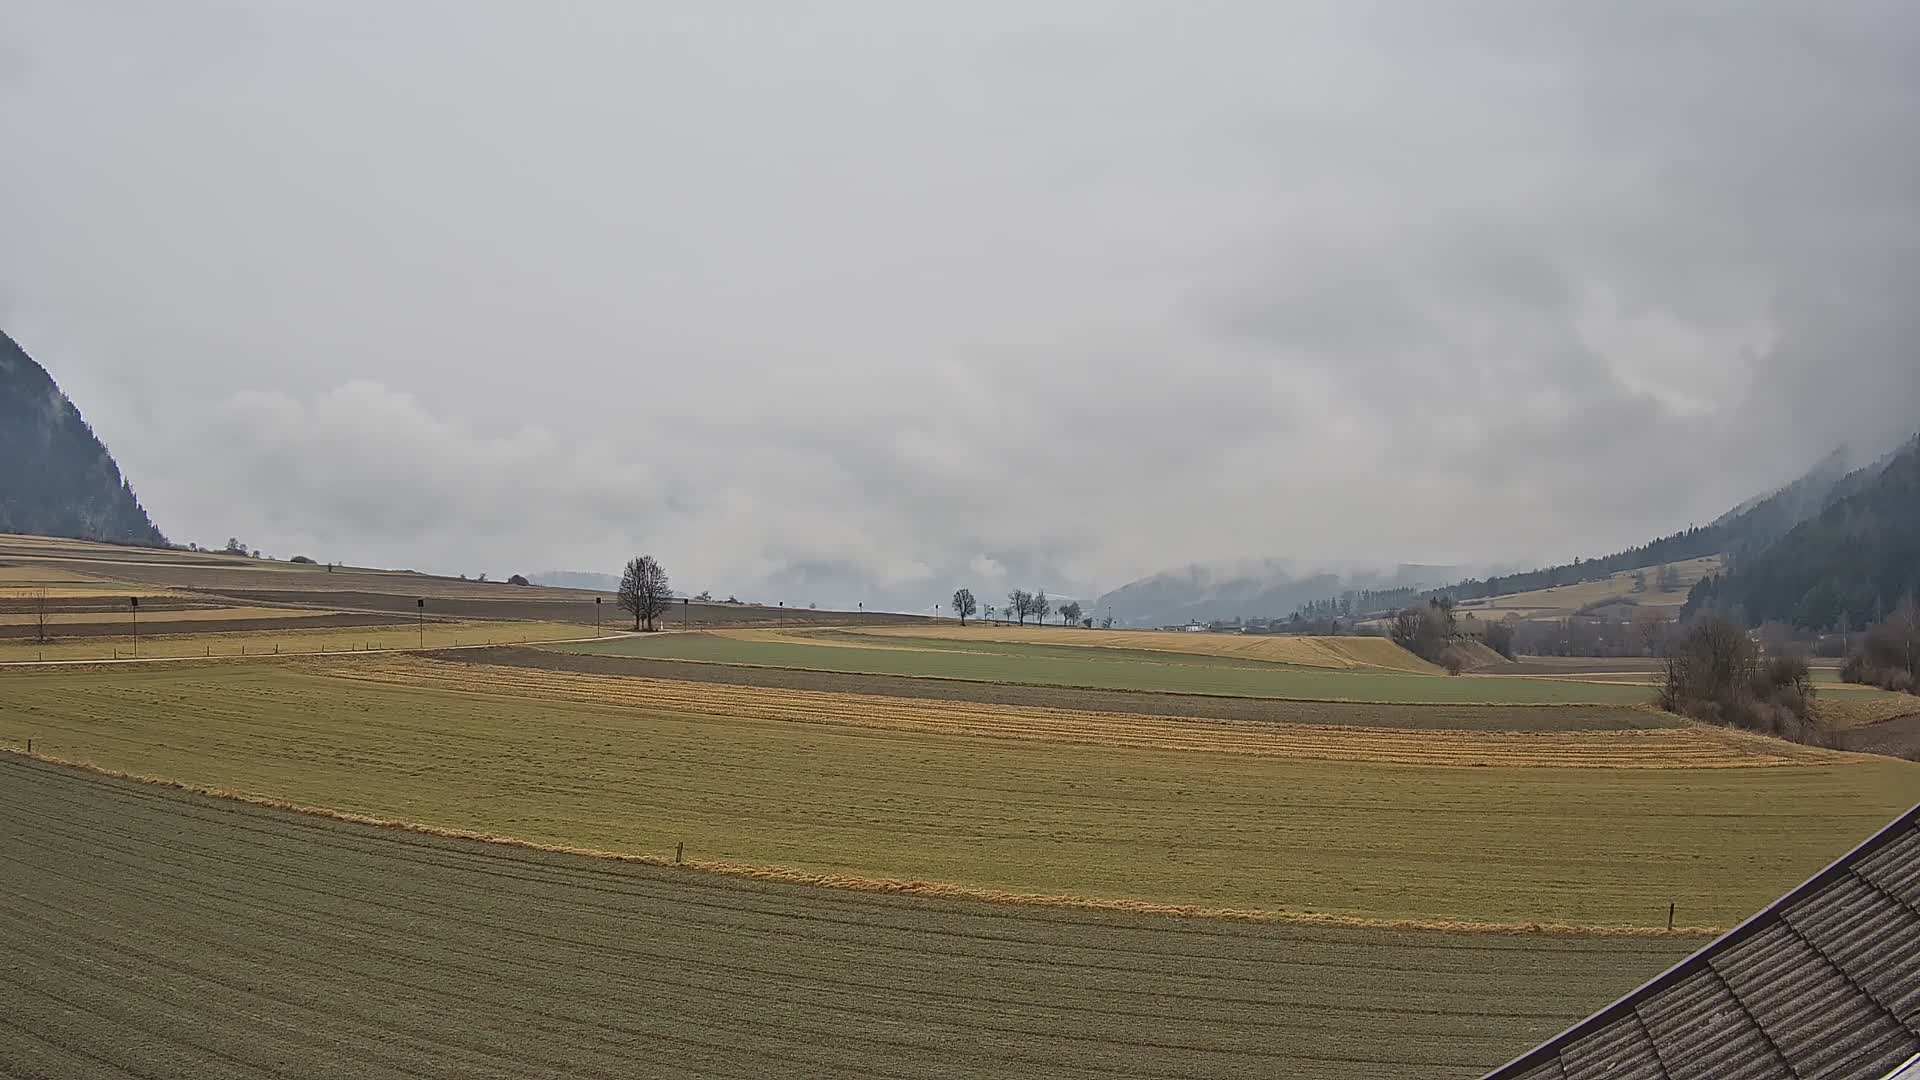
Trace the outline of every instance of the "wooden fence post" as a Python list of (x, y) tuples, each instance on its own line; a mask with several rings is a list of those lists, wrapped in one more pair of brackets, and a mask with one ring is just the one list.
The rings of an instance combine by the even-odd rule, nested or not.
[(1669, 915), (1667, 923), (1667, 928), (1670, 932), (1674, 927), (1675, 911), (1676, 905), (1670, 901), (1669, 910)]
[(678, 842), (676, 845), (675, 864), (677, 865), (682, 863), (684, 851), (684, 842)]

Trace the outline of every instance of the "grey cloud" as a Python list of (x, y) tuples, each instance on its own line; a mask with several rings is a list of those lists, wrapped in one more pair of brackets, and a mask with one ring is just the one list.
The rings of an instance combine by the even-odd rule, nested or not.
[(208, 2), (162, 17), (58, 3), (12, 5), (0, 19), (0, 317), (78, 400), (174, 535), (445, 570), (609, 569), (637, 548), (660, 553), (682, 585), (762, 598), (923, 608), (964, 582), (985, 597), (1016, 583), (1087, 595), (1165, 566), (1289, 556), (1301, 565), (1508, 562), (1597, 553), (1713, 514), (1847, 441), (1868, 452), (1920, 417), (1919, 213), (1920, 11), (1898, 3), (1490, 3), (983, 5), (946, 18), (878, 2), (732, 12), (678, 5), (320, 7), (295, 13)]

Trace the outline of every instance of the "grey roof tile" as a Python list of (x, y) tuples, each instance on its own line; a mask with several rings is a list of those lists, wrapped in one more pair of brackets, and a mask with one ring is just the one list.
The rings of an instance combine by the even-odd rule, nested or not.
[(1555, 1057), (1542, 1063), (1538, 1066), (1514, 1077), (1513, 1080), (1568, 1080), (1559, 1058)]
[(1783, 1075), (1784, 1059), (1715, 971), (1704, 967), (1672, 988), (1670, 992), (1641, 1003), (1639, 1010), (1659, 1048), (1667, 1070), (1677, 1080), (1716, 1078), (1720, 1080), (1766, 1080)]
[(1566, 1050), (1560, 1057), (1566, 1080), (1592, 1080), (1597, 1077), (1612, 1080), (1646, 1077), (1650, 1080), (1662, 1080), (1665, 1074), (1647, 1029), (1637, 1016), (1628, 1016)]
[(1487, 1080), (1769, 1080), (1882, 1080), (1920, 1051), (1920, 806), (1915, 808), (1779, 901), (1676, 966), (1560, 1036), (1489, 1075)]

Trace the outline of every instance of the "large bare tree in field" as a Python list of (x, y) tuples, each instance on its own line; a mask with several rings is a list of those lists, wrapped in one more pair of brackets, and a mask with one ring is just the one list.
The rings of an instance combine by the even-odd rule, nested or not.
[(978, 610), (976, 599), (969, 589), (963, 587), (954, 592), (951, 602), (951, 607), (959, 617), (962, 626), (966, 625), (966, 619)]
[(618, 604), (635, 617), (635, 631), (643, 629), (653, 630), (657, 619), (663, 614), (672, 599), (668, 577), (660, 562), (650, 555), (639, 555), (626, 564), (619, 589)]
[(1023, 589), (1014, 589), (1008, 595), (1008, 605), (1005, 611), (1007, 615), (1017, 617), (1020, 625), (1024, 625), (1025, 617), (1031, 613), (1032, 596)]
[(1029, 613), (1033, 615), (1038, 623), (1044, 623), (1046, 618), (1053, 610), (1052, 605), (1043, 588), (1029, 600)]

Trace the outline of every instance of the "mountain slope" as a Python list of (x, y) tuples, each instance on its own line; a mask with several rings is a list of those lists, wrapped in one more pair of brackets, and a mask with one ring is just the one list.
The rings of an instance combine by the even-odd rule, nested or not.
[(1773, 545), (1736, 563), (1729, 574), (1701, 581), (1688, 599), (1687, 613), (1704, 607), (1743, 608), (1749, 622), (1784, 621), (1812, 630), (1861, 626), (1893, 608), (1905, 596), (1920, 593), (1920, 435), (1889, 457), (1838, 481), (1822, 510), (1796, 525)]
[(25, 533), (164, 547), (166, 539), (152, 523), (114, 459), (48, 373), (4, 333), (0, 331), (0, 532)]
[(1297, 608), (1354, 590), (1389, 590), (1411, 586), (1449, 594), (1466, 601), (1566, 587), (1616, 574), (1726, 554), (1733, 565), (1766, 551), (1797, 526), (1820, 513), (1823, 507), (1871, 483), (1892, 457), (1849, 473), (1848, 450), (1837, 448), (1791, 483), (1741, 503), (1705, 526), (1694, 526), (1609, 555), (1525, 572), (1461, 580), (1460, 568), (1404, 566), (1388, 573), (1348, 575), (1319, 573), (1294, 578), (1286, 561), (1271, 559), (1229, 570), (1192, 566), (1163, 572), (1131, 582), (1100, 597), (1091, 610), (1102, 617), (1110, 604), (1118, 626), (1141, 626), (1235, 617), (1283, 617)]
[(1462, 581), (1446, 590), (1461, 601), (1571, 585), (1625, 571), (1649, 568), (1726, 553), (1734, 563), (1765, 550), (1834, 499), (1872, 480), (1891, 458), (1884, 458), (1867, 468), (1848, 473), (1846, 449), (1836, 449), (1796, 480), (1766, 495), (1749, 499), (1705, 526), (1692, 527), (1610, 555), (1517, 574)]

